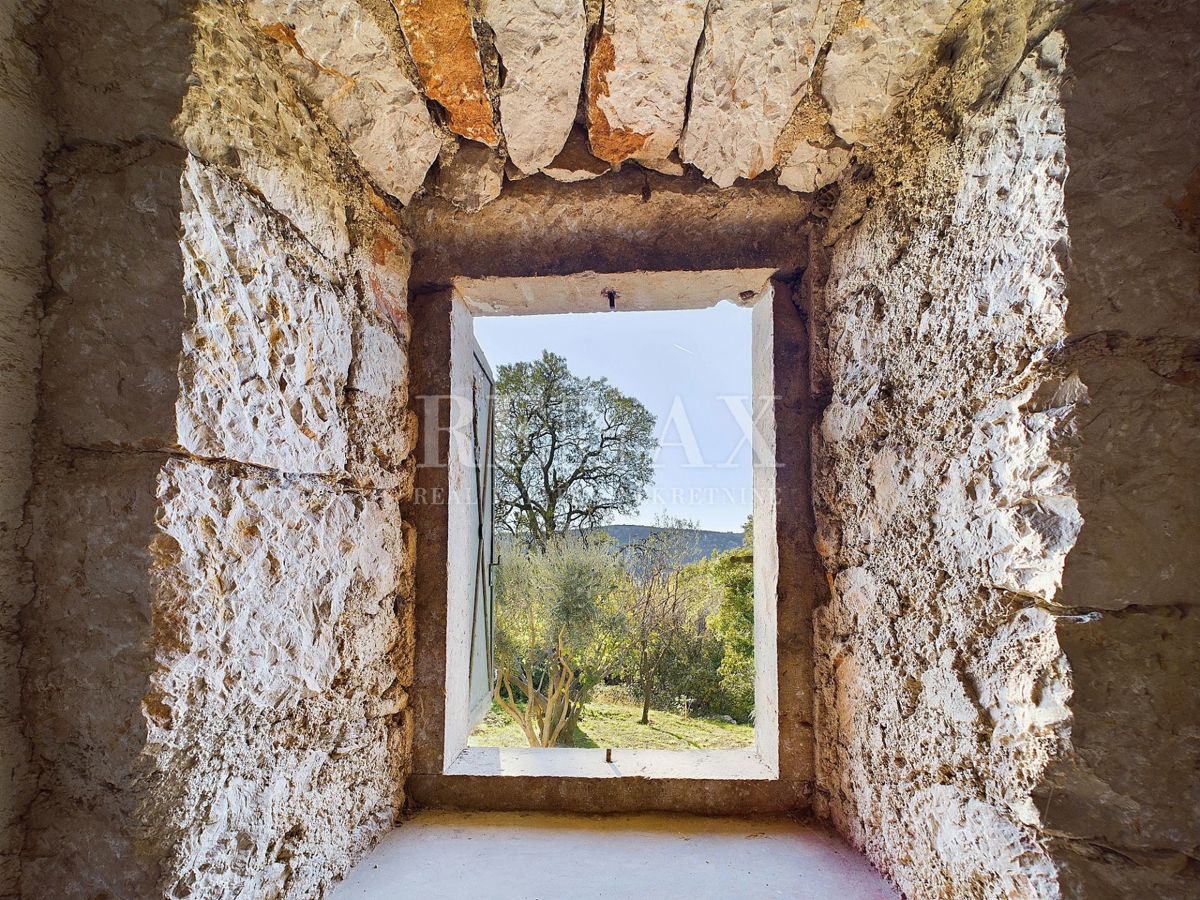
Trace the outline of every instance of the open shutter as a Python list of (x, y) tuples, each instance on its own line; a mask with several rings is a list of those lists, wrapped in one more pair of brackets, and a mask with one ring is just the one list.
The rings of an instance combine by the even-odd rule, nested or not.
[(475, 533), (474, 598), (471, 631), (471, 648), (469, 686), (469, 723), (471, 728), (478, 724), (490, 708), (495, 675), (493, 646), (494, 632), (494, 612), (492, 567), (494, 554), (493, 527), (493, 386), (490, 369), (480, 349), (476, 344), (473, 362), (472, 379), (473, 412), (472, 431), (474, 454), (474, 511)]

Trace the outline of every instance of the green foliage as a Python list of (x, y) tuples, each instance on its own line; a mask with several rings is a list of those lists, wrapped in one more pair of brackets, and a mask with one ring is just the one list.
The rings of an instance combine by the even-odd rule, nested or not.
[[(564, 736), (580, 735), (579, 723), (597, 689), (618, 687), (641, 702), (644, 728), (651, 705), (689, 715), (728, 716), (745, 723), (753, 716), (754, 688), (752, 519), (745, 522), (743, 547), (697, 562), (695, 523), (662, 518), (644, 539), (619, 549), (603, 532), (589, 531), (619, 513), (634, 513), (652, 476), (655, 419), (638, 400), (623, 394), (604, 380), (573, 376), (563, 358), (545, 351), (538, 360), (499, 367), (496, 384), (495, 459), (495, 520), (511, 537), (500, 544), (495, 576), (497, 666), (511, 676), (510, 715), (538, 710), (539, 685), (569, 682), (571, 721)], [(641, 746), (618, 742), (607, 746)]]
[(693, 633), (697, 605), (707, 586), (704, 579), (693, 576), (686, 561), (694, 555), (696, 535), (695, 523), (662, 517), (655, 524), (655, 529), (642, 540), (624, 547), (621, 552), (627, 573), (620, 594), (627, 635), (627, 671), (634, 680), (643, 698), (642, 723), (647, 723), (654, 696), (671, 689), (665, 676), (686, 648)]
[(753, 553), (742, 547), (687, 566), (679, 562), (687, 557), (688, 523), (664, 522), (665, 527), (634, 549), (618, 551), (604, 534), (553, 536), (543, 548), (527, 548), (511, 540), (501, 545), (495, 576), (497, 664), (539, 678), (553, 673), (557, 636), (562, 633), (566, 654), (575, 668), (573, 703), (582, 712), (598, 688), (611, 685), (658, 711), (672, 708), (700, 716), (729, 716), (741, 723), (751, 720), (754, 700), (753, 594)]
[(494, 577), (496, 620), (495, 647), (498, 668), (515, 673), (525, 673), (535, 681), (544, 680), (555, 664), (560, 634), (566, 655), (575, 671), (571, 702), (580, 709), (592, 690), (621, 665), (623, 621), (615, 594), (622, 573), (608, 540), (602, 536), (587, 538), (577, 534), (551, 537), (543, 547), (525, 548), (512, 540), (502, 543)]
[(721, 586), (722, 598), (718, 611), (709, 620), (710, 629), (717, 635), (723, 651), (718, 671), (730, 714), (741, 722), (749, 717), (754, 705), (754, 651), (753, 550), (749, 547), (730, 551), (714, 559), (710, 566), (713, 578)]
[(495, 422), (495, 514), (498, 525), (540, 547), (553, 536), (601, 525), (618, 513), (635, 512), (653, 475), (652, 460), (655, 418), (641, 402), (622, 393), (605, 380), (572, 375), (564, 358), (545, 350), (539, 360), (499, 366), (496, 383)]

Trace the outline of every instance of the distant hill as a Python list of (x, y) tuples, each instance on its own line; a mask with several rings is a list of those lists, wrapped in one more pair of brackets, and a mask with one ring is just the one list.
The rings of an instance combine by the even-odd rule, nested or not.
[[(743, 543), (742, 532), (725, 532), (701, 530), (689, 530), (694, 537), (695, 552), (690, 554), (686, 562), (689, 563), (710, 557), (713, 551), (722, 552), (741, 547)], [(655, 532), (660, 530), (653, 526), (626, 524), (602, 526), (599, 530), (605, 532), (621, 546), (642, 541)]]

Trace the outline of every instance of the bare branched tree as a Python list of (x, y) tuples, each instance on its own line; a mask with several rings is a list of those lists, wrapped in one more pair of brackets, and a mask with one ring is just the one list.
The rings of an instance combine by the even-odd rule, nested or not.
[(652, 694), (671, 653), (676, 650), (689, 626), (690, 583), (682, 576), (683, 570), (695, 553), (696, 523), (663, 518), (644, 540), (623, 547), (629, 573), (627, 609), (631, 663), (642, 699), (641, 724), (648, 724)]

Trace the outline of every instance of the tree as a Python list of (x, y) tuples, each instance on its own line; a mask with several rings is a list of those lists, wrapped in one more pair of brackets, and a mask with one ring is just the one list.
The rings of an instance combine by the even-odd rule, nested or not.
[(728, 551), (714, 558), (709, 566), (713, 576), (723, 590), (723, 596), (719, 609), (709, 620), (709, 625), (719, 638), (723, 649), (719, 671), (722, 686), (731, 714), (739, 720), (746, 719), (753, 708), (755, 674), (754, 649), (753, 548), (748, 546)]
[(635, 512), (652, 477), (655, 417), (637, 400), (622, 393), (605, 380), (573, 376), (564, 358), (545, 350), (539, 360), (500, 366), (496, 383), (495, 458), (495, 517), (500, 526), (538, 546), (544, 546), (551, 536), (605, 524), (614, 514)]
[[(572, 690), (576, 682), (575, 669), (564, 647), (564, 631), (560, 631), (556, 651), (539, 670), (529, 667), (501, 668), (493, 693), (493, 699), (522, 729), (531, 747), (552, 747), (564, 738), (564, 730), (569, 734), (577, 718), (573, 713), (580, 705)], [(525, 699), (525, 705), (521, 705), (518, 699), (518, 690)], [(511, 683), (515, 680), (517, 684), (516, 691)]]
[[(551, 537), (543, 547), (521, 548), (511, 541), (502, 542), (496, 573), (496, 652), (499, 671), (495, 700), (523, 729), (532, 746), (545, 746), (543, 739), (569, 744), (591, 691), (620, 665), (624, 622), (617, 605), (615, 591), (620, 575), (618, 562), (606, 536), (575, 534)], [(524, 697), (524, 707), (519, 704), (518, 693)]]
[(625, 605), (630, 646), (630, 665), (643, 701), (641, 724), (648, 724), (651, 700), (670, 659), (670, 655), (682, 642), (688, 631), (691, 593), (696, 584), (683, 573), (689, 559), (695, 555), (696, 523), (663, 517), (644, 540), (626, 546), (621, 552), (627, 557), (627, 579)]

